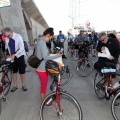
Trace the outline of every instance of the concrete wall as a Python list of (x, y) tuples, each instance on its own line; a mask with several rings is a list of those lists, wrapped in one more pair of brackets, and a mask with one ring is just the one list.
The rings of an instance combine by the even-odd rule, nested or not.
[(32, 25), (32, 29), (33, 39), (36, 39), (38, 35), (42, 35), (45, 29), (45, 28), (32, 18), (30, 18)]
[[(19, 0), (11, 0), (11, 6), (9, 7), (0, 8), (0, 12), (2, 20), (2, 25), (3, 23), (2, 27), (4, 28), (5, 27), (11, 27), (11, 29), (15, 32), (20, 34), (21, 36), (22, 34), (23, 39), (27, 41), (28, 41), (28, 37), (25, 24), (23, 16), (23, 14), (21, 6), (21, 1)], [(1, 30), (1, 26), (0, 28)]]

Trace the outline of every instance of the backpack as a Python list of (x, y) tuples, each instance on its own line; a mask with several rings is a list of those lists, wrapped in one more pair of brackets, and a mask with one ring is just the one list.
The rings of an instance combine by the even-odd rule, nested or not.
[(29, 48), (27, 43), (28, 42), (24, 41), (24, 47), (26, 52), (29, 52)]
[(117, 38), (114, 39), (119, 43), (120, 46), (120, 40)]

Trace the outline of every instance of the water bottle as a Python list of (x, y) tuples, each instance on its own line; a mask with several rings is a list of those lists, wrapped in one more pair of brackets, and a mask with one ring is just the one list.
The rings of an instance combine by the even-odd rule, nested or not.
[(116, 72), (116, 69), (110, 69), (104, 68), (100, 71), (103, 73), (105, 73)]
[(58, 84), (54, 84), (54, 91), (56, 91), (57, 85)]
[(116, 82), (113, 87), (115, 89), (120, 86), (120, 82)]

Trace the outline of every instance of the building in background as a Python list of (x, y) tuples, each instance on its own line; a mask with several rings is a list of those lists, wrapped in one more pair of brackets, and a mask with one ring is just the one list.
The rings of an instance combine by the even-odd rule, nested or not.
[(0, 30), (6, 27), (8, 27), (12, 28), (13, 31), (20, 34), (21, 36), (22, 34), (23, 39), (28, 42), (32, 45), (34, 40), (35, 39), (36, 39), (38, 35), (42, 35), (43, 31), (48, 27), (48, 25), (40, 12), (34, 2), (34, 0), (10, 0), (11, 6), (7, 7), (0, 8)]

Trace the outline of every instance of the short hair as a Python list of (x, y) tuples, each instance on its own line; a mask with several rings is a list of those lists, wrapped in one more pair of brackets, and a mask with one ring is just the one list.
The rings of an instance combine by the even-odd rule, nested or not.
[(51, 34), (49, 35), (52, 36), (54, 35), (54, 29), (50, 27), (46, 29), (43, 33), (43, 35)]
[(101, 32), (99, 35), (99, 40), (102, 36), (106, 36), (108, 35), (104, 32)]
[(61, 30), (58, 32), (63, 32)]
[(115, 34), (111, 33), (107, 36), (111, 38), (116, 38)]
[(12, 28), (7, 27), (6, 28), (5, 27), (3, 31), (6, 32), (14, 32), (10, 29)]

